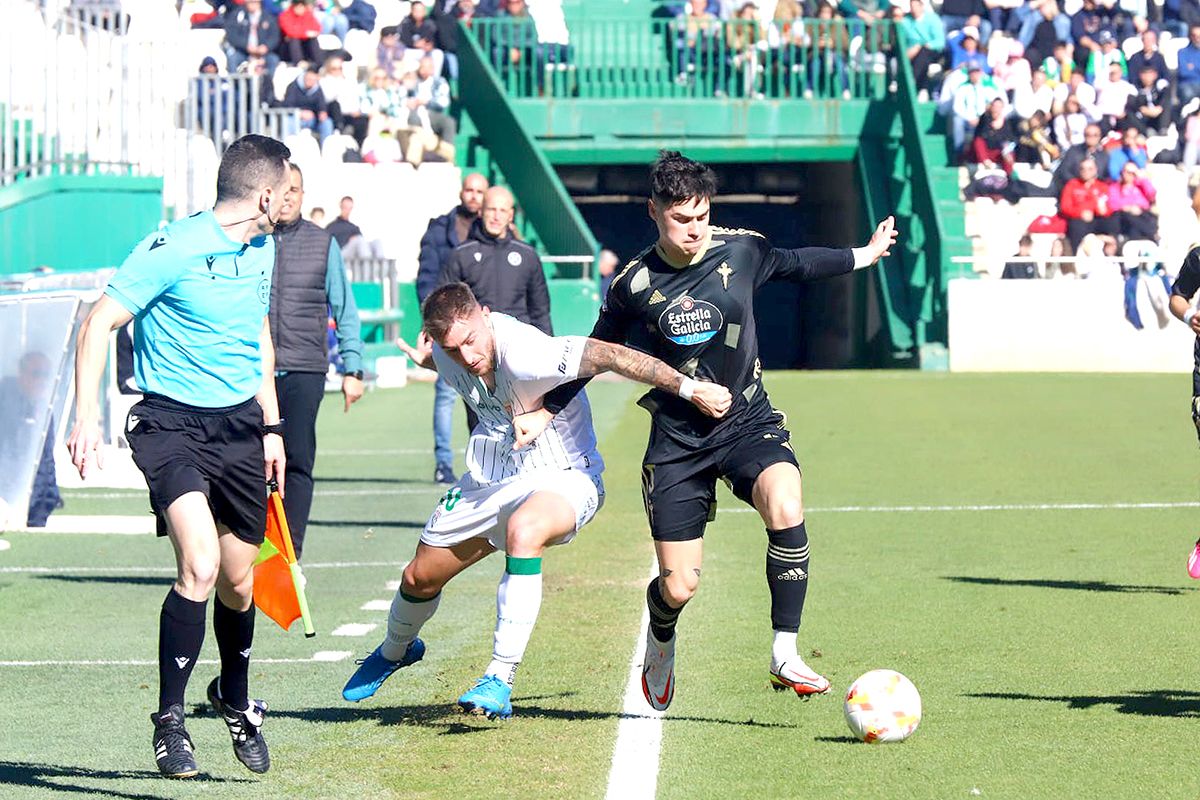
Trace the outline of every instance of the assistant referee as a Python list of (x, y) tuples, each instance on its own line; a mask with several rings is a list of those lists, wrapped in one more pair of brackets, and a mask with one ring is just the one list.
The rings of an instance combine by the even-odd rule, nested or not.
[(98, 395), (111, 332), (134, 319), (134, 373), (145, 399), (131, 409), (125, 430), (135, 462), (146, 478), (160, 534), (171, 537), (178, 575), (162, 606), (159, 628), (159, 709), (151, 717), (154, 727), (153, 743), (158, 769), (167, 777), (192, 777), (198, 773), (191, 738), (184, 726), (184, 692), (204, 640), (207, 598), (216, 586), (213, 623), (222, 669), (208, 688), (208, 698), (228, 726), (237, 758), (254, 773), (269, 769), (269, 753), (260, 732), (266, 705), (248, 699), (247, 678), (255, 615), (252, 602), (253, 564), (264, 536), (267, 505), (265, 481), (274, 475), (283, 491), (285, 462), (274, 383), (274, 354), (267, 320), (275, 247), (270, 235), (278, 221), (288, 183), (288, 148), (272, 138), (251, 134), (232, 143), (219, 164), (215, 208), (178, 221), (144, 238), (127, 257), (81, 327), (76, 356), (76, 422), (67, 442), (75, 466), (85, 479), (93, 466), (102, 467)]

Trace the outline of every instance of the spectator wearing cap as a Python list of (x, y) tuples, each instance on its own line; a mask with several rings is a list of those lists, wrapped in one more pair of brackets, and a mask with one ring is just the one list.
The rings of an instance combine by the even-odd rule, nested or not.
[(1083, 0), (1082, 8), (1072, 17), (1070, 35), (1075, 47), (1075, 61), (1078, 68), (1084, 69), (1093, 53), (1097, 53), (1101, 51), (1100, 34), (1106, 31), (1112, 35), (1112, 30), (1107, 15), (1101, 13), (1096, 0)]
[(1001, 92), (989, 81), (985, 81), (981, 64), (977, 61), (971, 61), (966, 65), (968, 81), (955, 90), (952, 102), (951, 131), (955, 154), (962, 154), (969, 134), (974, 134), (980, 123), (980, 119), (994, 100), (1001, 98)]
[(968, 26), (976, 27), (977, 32), (982, 32), (986, 38), (990, 36), (992, 25), (983, 21), (988, 11), (984, 0), (943, 0), (939, 11), (939, 15), (943, 23), (948, 41), (954, 33)]
[(1099, 89), (1099, 84), (1108, 76), (1111, 81), (1110, 65), (1119, 65), (1122, 77), (1128, 77), (1128, 69), (1126, 60), (1123, 52), (1117, 45), (1116, 39), (1111, 31), (1103, 30), (1098, 36), (1100, 49), (1092, 52), (1088, 59), (1085, 72), (1089, 80)]
[(1023, 23), (1017, 38), (1025, 51), (1025, 55), (1031, 63), (1038, 64), (1053, 52), (1055, 46), (1058, 42), (1070, 40), (1070, 17), (1061, 13), (1055, 0), (1046, 0), (1041, 5), (1037, 14), (1030, 17)]
[(314, 132), (322, 144), (333, 131), (333, 122), (328, 113), (328, 105), (320, 86), (320, 72), (316, 66), (312, 64), (297, 79), (289, 84), (281, 105), (287, 108), (300, 109), (300, 127)]
[(1193, 24), (1188, 31), (1189, 43), (1178, 52), (1178, 61), (1176, 79), (1176, 90), (1179, 102), (1183, 105), (1200, 96), (1200, 24)]
[(381, 68), (388, 79), (395, 79), (401, 71), (400, 66), (404, 59), (405, 48), (400, 41), (398, 26), (384, 26), (380, 32), (380, 38), (376, 54), (376, 64)]
[(978, 61), (985, 74), (991, 74), (991, 69), (980, 49), (981, 34), (979, 29), (972, 25), (968, 25), (959, 30), (947, 36), (947, 46), (950, 52), (950, 69), (957, 69), (963, 66), (967, 61)]
[(346, 19), (350, 30), (362, 30), (368, 33), (373, 33), (376, 23), (377, 13), (375, 7), (364, 0), (351, 0), (349, 4), (343, 6), (342, 13)]
[(1108, 187), (1106, 182), (1099, 179), (1095, 161), (1089, 158), (1080, 163), (1080, 176), (1067, 182), (1062, 191), (1059, 204), (1059, 213), (1067, 222), (1069, 240), (1074, 251), (1078, 251), (1080, 242), (1089, 234), (1116, 236), (1119, 231), (1116, 220), (1112, 219), (1108, 203)]
[(1128, 100), (1137, 94), (1137, 89), (1128, 81), (1124, 78), (1122, 65), (1115, 61), (1110, 61), (1108, 67), (1108, 80), (1096, 83), (1097, 101), (1096, 109), (1099, 116), (1098, 120), (1107, 124), (1110, 128), (1116, 126), (1119, 121), (1125, 118)]
[(1136, 125), (1143, 134), (1157, 133), (1162, 134), (1166, 133), (1172, 121), (1170, 84), (1165, 78), (1161, 77), (1155, 66), (1148, 61), (1142, 65), (1137, 73), (1136, 94), (1127, 99), (1126, 118)]
[(1124, 166), (1128, 163), (1132, 163), (1140, 170), (1148, 164), (1148, 152), (1141, 135), (1136, 126), (1130, 125), (1123, 130), (1120, 144), (1108, 151), (1109, 156), (1107, 173), (1102, 173), (1114, 181), (1118, 179)]
[(322, 23), (313, 11), (311, 4), (312, 0), (295, 0), (279, 17), (279, 26), (283, 36), (282, 46), (288, 63), (295, 65), (303, 61), (313, 64), (320, 64), (322, 60), (322, 51), (318, 43), (318, 38), (322, 32)]
[(940, 59), (945, 48), (945, 29), (940, 19), (936, 13), (926, 8), (925, 0), (910, 0), (910, 13), (899, 23), (905, 35), (908, 47), (906, 55), (911, 65), (918, 90), (927, 93), (930, 85), (929, 67)]
[(1130, 239), (1158, 240), (1158, 219), (1153, 209), (1157, 191), (1134, 162), (1126, 162), (1122, 167), (1118, 180), (1109, 185), (1109, 208), (1115, 220), (1120, 235)]

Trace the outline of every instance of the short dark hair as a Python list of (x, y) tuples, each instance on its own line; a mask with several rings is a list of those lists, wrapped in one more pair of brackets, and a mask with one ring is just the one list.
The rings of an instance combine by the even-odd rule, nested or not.
[(344, 202), (348, 200), (352, 202), (354, 202), (353, 197), (348, 195), (346, 195), (341, 198), (340, 202)]
[(651, 168), (651, 197), (657, 206), (666, 207), (680, 203), (694, 197), (706, 199), (711, 199), (716, 193), (716, 174), (706, 165), (683, 156), (679, 151), (660, 151)]
[(440, 341), (456, 321), (469, 317), (480, 306), (469, 285), (461, 282), (455, 282), (441, 286), (428, 295), (421, 306), (424, 329), (429, 337), (435, 341)]
[(278, 185), (285, 175), (285, 168), (291, 155), (289, 148), (276, 139), (256, 134), (250, 134), (237, 139), (226, 151), (219, 166), (217, 180), (217, 202), (245, 200), (264, 187)]

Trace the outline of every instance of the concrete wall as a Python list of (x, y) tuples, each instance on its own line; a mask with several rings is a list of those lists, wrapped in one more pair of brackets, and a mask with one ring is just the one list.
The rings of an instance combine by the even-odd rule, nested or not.
[(959, 371), (1149, 372), (1186, 373), (1192, 370), (1194, 337), (1184, 325), (1172, 317), (1163, 328), (1145, 293), (1138, 293), (1144, 330), (1136, 330), (1124, 317), (1124, 282), (1114, 277), (1083, 280), (989, 280), (959, 279), (951, 281), (948, 288), (950, 370)]

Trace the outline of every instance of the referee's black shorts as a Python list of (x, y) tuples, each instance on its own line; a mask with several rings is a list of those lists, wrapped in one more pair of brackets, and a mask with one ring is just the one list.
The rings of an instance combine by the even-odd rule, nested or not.
[(654, 426), (643, 464), (643, 497), (652, 536), (657, 541), (685, 541), (702, 537), (707, 523), (716, 518), (716, 482), (718, 478), (725, 480), (737, 498), (752, 506), (752, 492), (755, 481), (766, 468), (776, 463), (789, 463), (799, 468), (781, 412), (776, 412), (767, 420), (754, 422), (739, 429), (737, 436), (713, 447), (694, 449), (683, 448)]
[(255, 398), (234, 406), (221, 408), (197, 408), (157, 395), (147, 396), (131, 408), (126, 425), (126, 437), (132, 449), (134, 461), (145, 477), (149, 487), (151, 507), (157, 518), (158, 536), (166, 535), (166, 509), (183, 494), (197, 491), (207, 496), (215, 521), (225, 524), (241, 541), (257, 545), (264, 540), (267, 510), (261, 408)]

